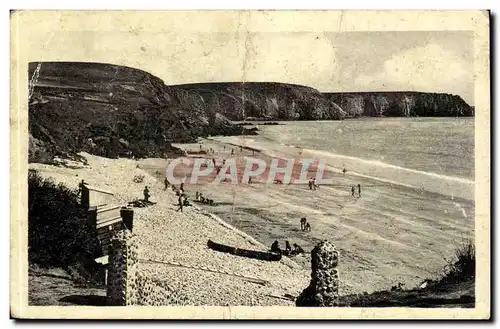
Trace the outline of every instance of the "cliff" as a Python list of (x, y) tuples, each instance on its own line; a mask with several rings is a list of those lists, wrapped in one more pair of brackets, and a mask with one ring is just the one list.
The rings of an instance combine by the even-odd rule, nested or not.
[(230, 83), (212, 83), (177, 85), (170, 88), (187, 91), (202, 98), (209, 107), (233, 120), (257, 119), (266, 120), (333, 120), (363, 116), (384, 116), (388, 117), (413, 116), (474, 116), (474, 110), (460, 96), (441, 93), (405, 92), (388, 92), (322, 93), (315, 89), (305, 86), (289, 84), (266, 82), (251, 82), (243, 83), (234, 82)]
[[(30, 161), (48, 162), (55, 156), (70, 156), (82, 151), (97, 155), (109, 157), (123, 156), (154, 157), (177, 150), (171, 146), (171, 142), (193, 142), (200, 136), (251, 134), (255, 132), (234, 124), (229, 120), (332, 120), (363, 116), (474, 116), (474, 109), (457, 95), (413, 92), (322, 93), (315, 89), (306, 86), (269, 82), (253, 82), (205, 83), (168, 86), (160, 79), (146, 72), (137, 69), (109, 64), (65, 62), (43, 62), (34, 83), (33, 94), (29, 102)], [(31, 63), (29, 67), (29, 79), (33, 78), (38, 63)]]
[(474, 116), (474, 108), (468, 105), (460, 96), (448, 94), (440, 93), (406, 92), (358, 92), (356, 93), (323, 93), (326, 99), (337, 104), (346, 112), (349, 117), (370, 116), (400, 117), (407, 116), (441, 117), (454, 116)]
[[(198, 137), (212, 134), (225, 135), (237, 135), (245, 132), (244, 128), (232, 124), (229, 120), (206, 105), (200, 97), (187, 91), (168, 87), (158, 78), (146, 72), (132, 68), (107, 64), (59, 62), (43, 62), (29, 103), (30, 161), (48, 162), (55, 156), (72, 156), (81, 151), (107, 157), (126, 156), (146, 157), (161, 156), (165, 153), (178, 151), (171, 146), (171, 142), (193, 142)], [(33, 77), (38, 63), (31, 63), (29, 67), (29, 79)]]
[(249, 82), (245, 83), (234, 82), (230, 83), (212, 83), (177, 85), (171, 88), (184, 90), (203, 98), (209, 107), (222, 114), (232, 120), (243, 120), (247, 118), (282, 120), (332, 120), (344, 118), (347, 114), (340, 107), (317, 90), (309, 87), (297, 85), (269, 82)]

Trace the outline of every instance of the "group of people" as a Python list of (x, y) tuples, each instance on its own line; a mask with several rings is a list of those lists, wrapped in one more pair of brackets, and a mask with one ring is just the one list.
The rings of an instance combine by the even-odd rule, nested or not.
[(302, 217), (304, 218), (301, 218), (300, 222), (301, 226), (301, 231), (311, 232), (309, 231), (311, 231), (311, 226), (309, 222), (308, 223), (306, 217)]
[(211, 199), (204, 197), (202, 193), (197, 191), (196, 194), (196, 198), (195, 200), (199, 202), (207, 204), (213, 206), (214, 204), (214, 203), (213, 199)]
[(316, 179), (314, 177), (310, 179), (308, 183), (310, 191), (311, 190), (315, 190), (320, 186), (316, 183)]
[(288, 240), (286, 241), (285, 242), (285, 248), (284, 250), (280, 248), (279, 242), (276, 239), (273, 244), (271, 246), (271, 252), (277, 253), (288, 256), (297, 255), (303, 253), (304, 253), (304, 249), (302, 247), (295, 243), (293, 245), (293, 249)]
[[(355, 197), (356, 186), (352, 186), (351, 189), (351, 193), (352, 197)], [(358, 197), (361, 197), (361, 186), (359, 183), (357, 186), (358, 193)]]

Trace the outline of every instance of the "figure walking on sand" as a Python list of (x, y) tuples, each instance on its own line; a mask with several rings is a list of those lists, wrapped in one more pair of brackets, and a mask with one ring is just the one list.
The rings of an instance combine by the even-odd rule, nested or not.
[(357, 185), (358, 189), (358, 197), (361, 197), (361, 185), (359, 184)]
[(180, 193), (178, 199), (178, 209), (176, 210), (178, 213), (179, 209), (182, 213), (183, 211), (183, 205), (184, 201), (183, 198), (184, 194), (182, 193)]
[(145, 187), (143, 191), (144, 197), (144, 201), (149, 202), (149, 198), (150, 196), (148, 186), (145, 186)]
[(304, 218), (301, 218), (300, 222), (301, 226), (301, 231), (304, 231), (305, 229), (305, 228), (307, 221), (306, 217), (302, 217)]
[(352, 185), (351, 190), (352, 197), (355, 197), (355, 187), (353, 186)]
[(311, 178), (309, 181), (309, 189), (312, 190), (316, 190), (318, 186), (316, 183), (315, 178)]
[(312, 181), (314, 191), (315, 190), (320, 186), (316, 183), (315, 177), (314, 177)]
[(309, 232), (311, 231), (311, 226), (309, 222), (307, 222), (305, 226), (305, 227), (304, 231)]
[(168, 180), (168, 177), (165, 177), (164, 181), (165, 189), (166, 190), (169, 186), (170, 184)]

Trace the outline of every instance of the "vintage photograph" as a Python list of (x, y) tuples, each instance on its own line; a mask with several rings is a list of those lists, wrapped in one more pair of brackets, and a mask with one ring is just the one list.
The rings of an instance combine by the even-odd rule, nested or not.
[[(29, 31), (27, 53), (19, 56), (18, 84), (27, 97), (18, 104), (25, 130), (26, 168), (18, 172), (27, 184), (23, 209), (25, 237), (16, 252), (25, 266), (27, 307), (59, 306), (70, 310), (91, 306), (106, 310), (113, 306), (283, 306), (291, 309), (392, 308), (471, 310), (486, 306), (489, 315), (489, 296), (478, 297), (478, 271), (489, 274), (489, 265), (475, 261), (479, 252), (489, 257), (489, 249), (478, 247), (478, 240), (489, 241), (489, 191), (478, 192), (478, 180), (489, 183), (489, 148), (477, 139), (489, 141), (489, 90), (477, 88), (478, 71), (489, 79), (489, 67), (481, 67), (489, 54), (473, 28), (401, 28), (367, 29), (363, 23), (356, 29), (356, 13), (320, 12), (316, 23), (312, 12), (108, 12), (20, 11), (16, 20), (32, 23), (27, 29), (18, 28), (17, 40), (26, 40), (21, 31)], [(468, 16), (487, 34), (489, 12), (448, 13), (464, 25)], [(489, 275), (480, 280), (489, 292)], [(327, 26), (320, 25), (329, 14), (333, 21)], [(383, 20), (373, 12), (372, 21)], [(434, 13), (427, 12), (431, 26)]]

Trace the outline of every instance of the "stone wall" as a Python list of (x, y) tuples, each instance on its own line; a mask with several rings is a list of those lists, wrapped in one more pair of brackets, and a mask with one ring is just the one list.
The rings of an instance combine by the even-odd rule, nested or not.
[(338, 265), (339, 255), (334, 245), (327, 241), (323, 241), (316, 246), (311, 252), (311, 262), (312, 267), (311, 280), (309, 286), (305, 288), (296, 301), (296, 306), (311, 307), (330, 307), (339, 305), (339, 292), (338, 294), (339, 280), (337, 266)]
[[(111, 239), (109, 255), (107, 293), (108, 305), (113, 306), (155, 306), (178, 305), (192, 305), (192, 301), (172, 290), (166, 282), (154, 279), (154, 273), (140, 271), (139, 249), (137, 237), (128, 230), (124, 229), (115, 233)], [(311, 253), (312, 272), (310, 284), (300, 295), (296, 301), (296, 306), (317, 307), (330, 307), (339, 305), (339, 296), (338, 292), (339, 280), (337, 267), (339, 258), (339, 254), (334, 245), (324, 240), (314, 248)]]
[(136, 236), (127, 230), (121, 230), (114, 234), (110, 241), (107, 286), (107, 294), (108, 304), (112, 306), (122, 306), (137, 305), (137, 291), (138, 259), (138, 245)]
[(128, 230), (124, 229), (115, 233), (111, 239), (109, 250), (107, 293), (108, 306), (155, 306), (178, 305), (187, 305), (191, 304), (188, 298), (180, 295), (171, 289), (166, 282), (154, 279), (154, 273), (148, 273), (140, 271), (139, 248), (137, 237)]

